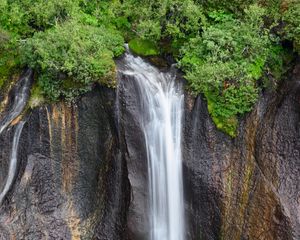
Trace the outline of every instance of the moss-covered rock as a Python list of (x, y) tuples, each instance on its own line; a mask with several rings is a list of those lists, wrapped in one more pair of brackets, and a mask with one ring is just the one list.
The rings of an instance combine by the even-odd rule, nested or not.
[(154, 56), (159, 54), (159, 51), (156, 45), (152, 42), (148, 40), (146, 40), (135, 38), (136, 39), (132, 39), (129, 43), (129, 48), (136, 54), (143, 56)]

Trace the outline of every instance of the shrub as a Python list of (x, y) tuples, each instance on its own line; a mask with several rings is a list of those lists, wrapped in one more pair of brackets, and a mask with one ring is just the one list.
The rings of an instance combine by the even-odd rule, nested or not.
[(4, 86), (7, 81), (15, 72), (19, 67), (19, 56), (15, 40), (9, 33), (0, 28), (0, 89)]
[(38, 80), (43, 92), (50, 100), (56, 100), (61, 97), (72, 99), (80, 94), (89, 90), (94, 82), (98, 81), (107, 86), (115, 87), (115, 65), (113, 59), (123, 53), (124, 49), (123, 47), (124, 41), (122, 37), (115, 31), (110, 29), (85, 25), (75, 21), (71, 21), (62, 25), (58, 25), (51, 29), (44, 32), (39, 32), (25, 42), (22, 47), (22, 59), (23, 63), (37, 70), (39, 74)]
[(288, 40), (292, 41), (294, 45), (294, 49), (300, 53), (300, 3), (299, 1), (291, 0), (293, 1), (288, 1), (287, 9), (284, 13), (283, 15), (283, 19), (285, 23), (284, 33), (284, 37)]
[(1, 15), (0, 20), (2, 26), (7, 30), (18, 34), (22, 36), (31, 36), (35, 31), (39, 31), (47, 29), (70, 18), (73, 13), (79, 10), (77, 6), (78, 6), (78, 0), (53, 0), (49, 1), (39, 0), (9, 0), (11, 1), (0, 0), (3, 3), (0, 3), (0, 11)]
[(218, 11), (211, 12), (209, 16), (211, 24), (203, 28), (203, 34), (191, 39), (181, 50), (182, 58), (179, 65), (185, 70), (187, 79), (192, 89), (196, 94), (202, 93), (207, 97), (210, 112), (218, 127), (234, 137), (237, 122), (232, 120), (237, 116), (246, 112), (250, 111), (258, 96), (258, 86), (256, 82), (262, 75), (270, 52), (271, 44), (269, 37), (269, 32), (263, 28), (263, 20), (264, 10), (256, 5), (251, 5), (245, 12), (244, 20), (236, 19), (233, 15)]

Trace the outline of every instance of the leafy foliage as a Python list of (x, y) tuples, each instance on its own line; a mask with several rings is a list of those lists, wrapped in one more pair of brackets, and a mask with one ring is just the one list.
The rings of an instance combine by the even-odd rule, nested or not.
[(300, 3), (299, 1), (291, 0), (293, 1), (289, 1), (287, 7), (288, 9), (284, 12), (283, 19), (286, 25), (284, 31), (285, 38), (294, 42), (294, 49), (300, 53)]
[(9, 78), (16, 70), (19, 66), (19, 56), (17, 51), (15, 50), (16, 46), (16, 42), (12, 40), (12, 36), (7, 32), (3, 30), (0, 27), (0, 88), (5, 85), (5, 84)]
[(209, 110), (213, 117), (223, 122), (219, 127), (233, 136), (235, 133), (235, 121), (226, 121), (226, 119), (235, 119), (237, 115), (250, 111), (258, 96), (258, 86), (256, 82), (262, 76), (270, 50), (271, 42), (269, 38), (269, 32), (263, 28), (263, 20), (264, 10), (256, 5), (251, 5), (245, 12), (245, 19), (236, 19), (233, 15), (218, 11), (211, 12), (209, 16), (212, 21), (211, 24), (204, 28), (202, 35), (192, 39), (181, 49), (182, 57), (180, 63), (181, 67), (185, 70), (187, 79), (195, 93), (203, 93), (208, 100), (210, 106)]
[(122, 37), (113, 30), (81, 24), (75, 21), (70, 21), (61, 26), (58, 25), (51, 29), (44, 32), (36, 33), (32, 38), (27, 40), (22, 49), (22, 61), (31, 67), (39, 71), (39, 83), (44, 93), (52, 100), (57, 100), (60, 96), (71, 99), (89, 90), (93, 82), (98, 81), (108, 86), (115, 87), (115, 67), (113, 59), (123, 53), (123, 47), (124, 41)]
[(119, 19), (125, 19), (129, 21), (131, 28), (130, 30), (132, 35), (138, 36), (136, 37), (154, 42), (166, 41), (171, 44), (169, 49), (173, 54), (181, 47), (182, 43), (189, 38), (197, 35), (201, 30), (202, 25), (205, 23), (205, 16), (203, 13), (201, 5), (192, 0), (177, 0), (169, 1), (165, 0), (155, 1), (154, 0), (146, 1), (129, 0), (122, 2), (124, 3), (116, 7), (115, 12)]
[(37, 0), (13, 0), (9, 1), (5, 0), (0, 0), (0, 11), (1, 15), (0, 20), (2, 26), (7, 30), (18, 34), (22, 36), (26, 36), (30, 35), (36, 31), (48, 29), (56, 24), (64, 21), (70, 17), (72, 13), (78, 11), (77, 7), (78, 1), (76, 0), (53, 0), (49, 1)]

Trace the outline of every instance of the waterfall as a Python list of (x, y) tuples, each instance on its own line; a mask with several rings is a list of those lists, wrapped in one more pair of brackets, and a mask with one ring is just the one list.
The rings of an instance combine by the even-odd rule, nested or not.
[(147, 152), (149, 187), (149, 205), (150, 234), (149, 239), (154, 240), (185, 240), (184, 225), (184, 211), (182, 177), (181, 142), (181, 122), (184, 96), (182, 90), (182, 86), (175, 81), (176, 75), (175, 69), (172, 69), (168, 72), (162, 72), (139, 57), (134, 56), (127, 51), (124, 57), (125, 66), (120, 70), (123, 74), (133, 76), (139, 86), (141, 93), (141, 104), (143, 111), (141, 123), (145, 138)]
[[(18, 82), (16, 87), (15, 94), (12, 105), (8, 112), (5, 116), (0, 122), (0, 135), (11, 123), (15, 119), (21, 114), (25, 107), (29, 97), (30, 91), (30, 87), (32, 79), (32, 70), (28, 69)], [(21, 121), (16, 126), (15, 130), (10, 158), (9, 167), (7, 176), (5, 184), (1, 193), (0, 194), (0, 207), (2, 204), (4, 199), (11, 188), (16, 177), (17, 173), (18, 160), (17, 156), (19, 144), (19, 141), (25, 122)]]
[(26, 105), (29, 96), (31, 80), (32, 80), (32, 70), (28, 69), (22, 78), (18, 81), (18, 85), (16, 91), (13, 102), (13, 104), (7, 115), (0, 121), (0, 134), (8, 127), (13, 120), (19, 116), (24, 109)]
[(13, 141), (12, 149), (10, 158), (9, 171), (8, 169), (7, 179), (4, 187), (0, 195), (0, 207), (2, 204), (4, 199), (11, 187), (15, 179), (17, 170), (18, 162), (17, 154), (18, 152), (19, 141), (22, 131), (23, 127), (25, 123), (24, 121), (21, 121), (17, 126), (15, 130)]

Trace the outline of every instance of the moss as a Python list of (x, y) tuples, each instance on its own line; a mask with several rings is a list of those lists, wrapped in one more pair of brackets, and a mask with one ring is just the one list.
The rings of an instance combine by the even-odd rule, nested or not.
[(236, 116), (232, 116), (231, 118), (218, 118), (214, 116), (212, 118), (217, 128), (223, 132), (234, 138), (237, 134), (237, 131), (238, 121)]
[(106, 75), (99, 79), (98, 80), (97, 82), (101, 85), (103, 85), (107, 87), (115, 89), (117, 86), (117, 73), (116, 66), (113, 64), (112, 64), (110, 69), (111, 70), (107, 72)]
[(159, 51), (157, 47), (153, 42), (146, 40), (135, 38), (129, 42), (129, 48), (135, 53), (142, 56), (151, 56), (158, 55), (159, 53)]
[(34, 108), (38, 106), (39, 106), (45, 102), (45, 100), (43, 96), (43, 93), (40, 86), (36, 83), (35, 83), (31, 89), (31, 95), (29, 100), (28, 105), (30, 108)]
[(211, 99), (209, 95), (206, 95), (207, 103), (209, 112), (212, 117), (213, 122), (214, 122), (217, 129), (225, 133), (234, 138), (237, 134), (238, 120), (236, 116), (226, 117), (218, 116), (215, 114), (215, 107), (216, 107), (213, 100)]
[(79, 89), (84, 87), (84, 84), (80, 82), (74, 81), (75, 80), (69, 77), (65, 79), (64, 78), (62, 85), (62, 89), (66, 91), (69, 90), (75, 89)]
[(10, 78), (18, 69), (19, 63), (18, 59), (13, 56), (5, 55), (4, 57), (4, 54), (0, 54), (0, 59), (3, 61), (0, 61), (0, 90)]

